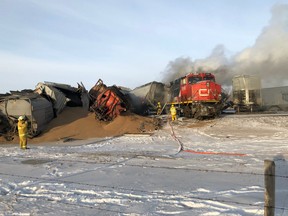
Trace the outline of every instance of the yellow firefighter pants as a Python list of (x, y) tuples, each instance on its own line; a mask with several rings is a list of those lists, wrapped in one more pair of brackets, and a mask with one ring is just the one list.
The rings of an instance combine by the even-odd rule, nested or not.
[(175, 107), (173, 105), (170, 109), (170, 113), (171, 115), (172, 121), (176, 120), (177, 116), (177, 111)]
[(176, 118), (176, 115), (171, 115), (172, 121), (176, 120), (177, 116)]
[(23, 135), (19, 135), (20, 148), (22, 149), (26, 149), (27, 147), (27, 135), (25, 134)]

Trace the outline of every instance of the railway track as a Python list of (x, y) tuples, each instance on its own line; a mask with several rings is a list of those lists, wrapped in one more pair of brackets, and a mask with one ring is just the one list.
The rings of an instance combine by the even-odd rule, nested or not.
[(288, 112), (251, 112), (253, 113), (247, 112), (241, 112), (243, 113), (227, 114), (221, 114), (221, 117), (234, 118), (242, 118), (259, 117), (267, 117), (284, 116), (288, 116)]

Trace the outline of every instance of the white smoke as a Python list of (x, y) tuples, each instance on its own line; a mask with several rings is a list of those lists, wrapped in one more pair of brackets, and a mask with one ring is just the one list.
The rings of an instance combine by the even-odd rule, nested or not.
[(271, 9), (272, 17), (268, 26), (264, 28), (261, 35), (257, 39), (253, 47), (247, 48), (245, 49), (234, 58), (235, 63), (231, 70), (236, 74), (248, 74), (257, 75), (262, 78), (262, 85), (265, 87), (279, 86), (283, 85), (287, 85), (288, 71), (288, 5), (276, 5)]
[(194, 69), (188, 72), (194, 72), (201, 68), (209, 72), (213, 72), (216, 76), (217, 82), (223, 85), (231, 85), (232, 79), (235, 75), (239, 75), (243, 74), (248, 75), (257, 75), (261, 77), (262, 81), (262, 86), (265, 87), (288, 85), (288, 4), (278, 4), (273, 7), (271, 11), (272, 15), (268, 26), (266, 26), (256, 40), (254, 45), (245, 49), (232, 57), (227, 56), (227, 51), (223, 45), (219, 45), (214, 48), (210, 56), (204, 59), (192, 61), (188, 58), (179, 58), (174, 61), (172, 61), (168, 64), (166, 72), (166, 80), (172, 81), (173, 78), (185, 75), (181, 69), (185, 68), (187, 69), (191, 68)]

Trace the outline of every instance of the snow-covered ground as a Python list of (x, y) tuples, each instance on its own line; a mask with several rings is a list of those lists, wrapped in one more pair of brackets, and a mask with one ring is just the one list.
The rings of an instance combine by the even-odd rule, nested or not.
[[(163, 129), (158, 131), (153, 135), (130, 135), (112, 138), (83, 140), (60, 144), (52, 144), (30, 145), (30, 149), (25, 151), (19, 149), (17, 145), (1, 145), (0, 160), (0, 215), (137, 215), (200, 215), (204, 216), (225, 215), (264, 215), (264, 160), (282, 160), (287, 158), (288, 116), (256, 116), (250, 115), (242, 116), (230, 115), (218, 119), (199, 122), (195, 120), (180, 120), (172, 123), (172, 127), (166, 122)], [(281, 200), (277, 200), (276, 215), (288, 215), (288, 198), (286, 173), (282, 171), (278, 181), (277, 190), (282, 192)], [(184, 151), (179, 152), (180, 146), (184, 146)]]

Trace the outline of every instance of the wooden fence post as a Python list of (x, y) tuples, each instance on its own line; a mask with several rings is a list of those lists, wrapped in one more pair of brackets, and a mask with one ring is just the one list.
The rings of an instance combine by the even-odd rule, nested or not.
[(274, 161), (266, 160), (264, 161), (265, 171), (264, 169), (265, 186), (265, 203), (264, 216), (274, 216), (275, 214), (275, 163)]

